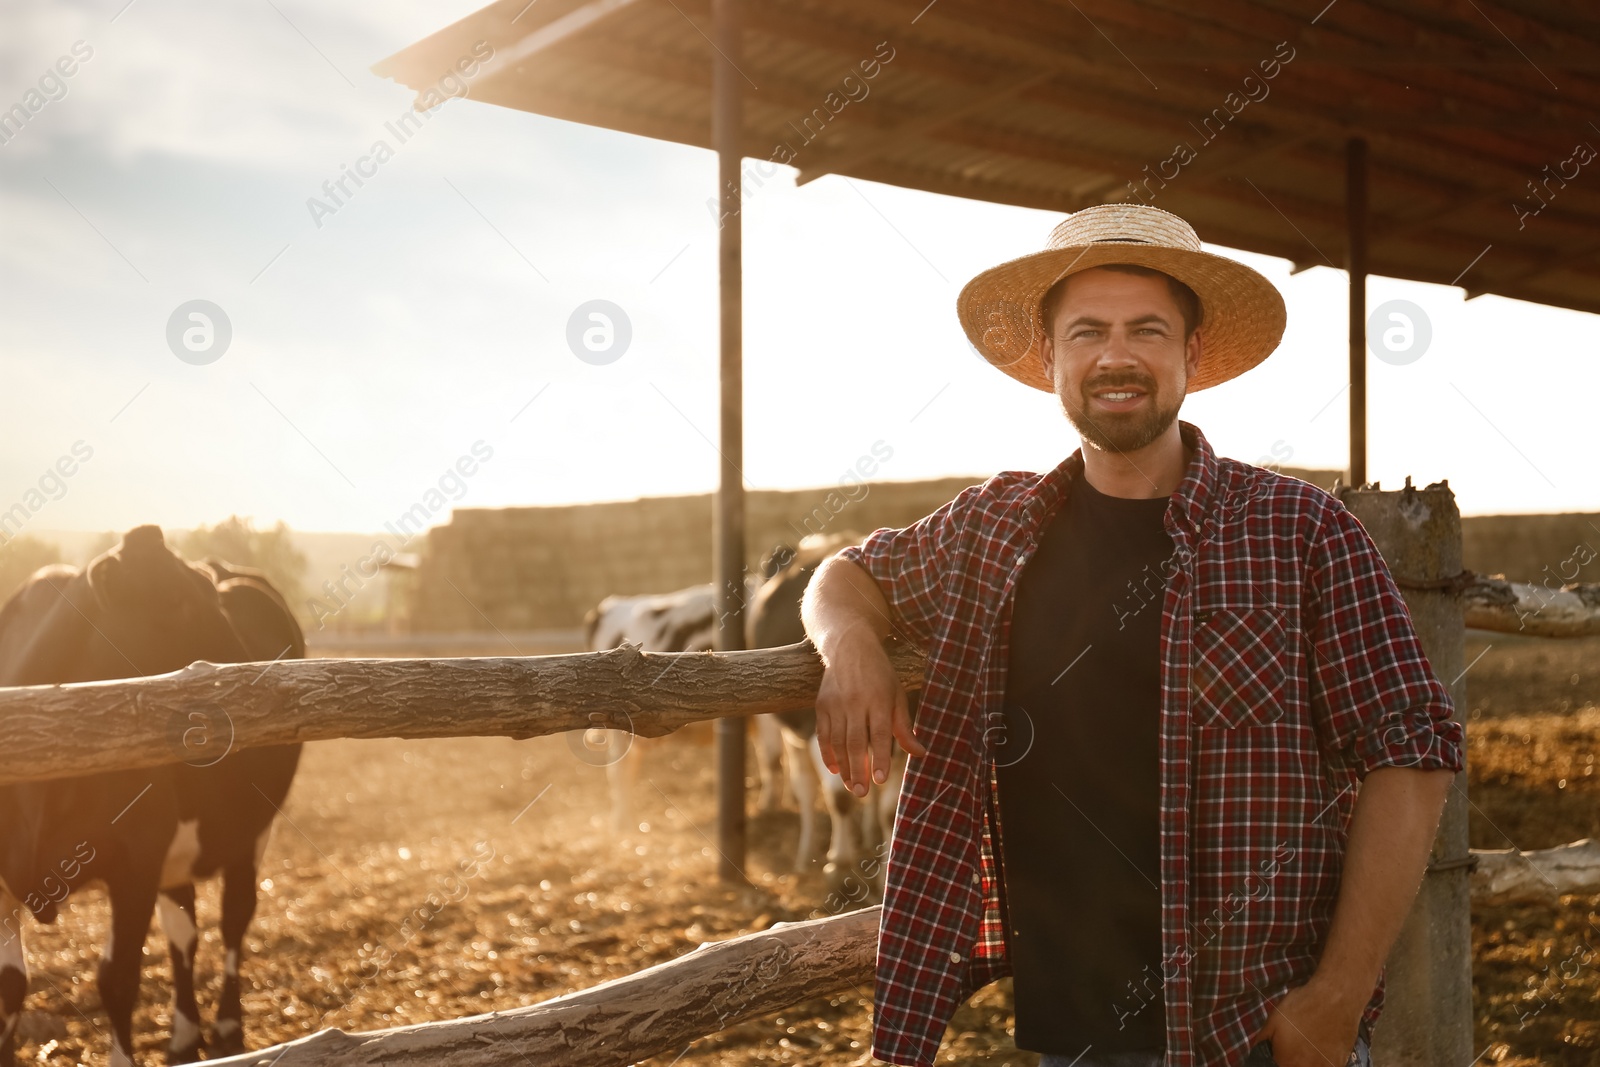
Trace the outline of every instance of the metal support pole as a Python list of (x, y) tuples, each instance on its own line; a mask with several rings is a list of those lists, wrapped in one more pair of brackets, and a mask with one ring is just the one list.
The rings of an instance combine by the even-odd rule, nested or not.
[(1367, 349), (1366, 326), (1367, 234), (1368, 212), (1367, 177), (1367, 142), (1358, 136), (1347, 141), (1346, 203), (1347, 213), (1346, 263), (1349, 283), (1348, 306), (1348, 331), (1350, 388), (1349, 411), (1349, 484), (1358, 488), (1367, 482), (1367, 401), (1366, 378)]
[[(1467, 778), (1464, 770), (1457, 776), (1431, 852), (1428, 873), (1388, 960), (1385, 1009), (1374, 1034), (1374, 1062), (1389, 1067), (1461, 1067), (1474, 1059), (1473, 1038)], [(1414, 588), (1454, 577), (1462, 570), (1462, 543), (1459, 510), (1446, 481), (1416, 490), (1408, 480), (1400, 492), (1343, 487), (1340, 498), (1369, 532), (1402, 590), (1419, 639), (1436, 675), (1448, 685), (1459, 721), (1466, 707), (1464, 617), (1458, 594), (1447, 588)]]
[[(741, 194), (742, 132), (741, 39), (738, 0), (713, 0), (712, 17), (716, 52), (713, 56), (712, 142), (717, 153), (721, 219), (719, 239), (720, 359), (719, 482), (714, 505), (713, 554), (718, 616), (713, 645), (719, 652), (744, 649), (745, 502), (742, 469), (742, 235)], [(746, 852), (745, 812), (746, 718), (719, 719), (715, 729), (718, 773), (717, 802), (719, 877), (724, 882), (743, 881)]]

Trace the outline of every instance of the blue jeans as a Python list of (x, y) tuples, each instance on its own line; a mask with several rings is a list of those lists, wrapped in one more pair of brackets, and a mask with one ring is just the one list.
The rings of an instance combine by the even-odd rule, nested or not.
[[(1061, 1054), (1047, 1053), (1041, 1056), (1038, 1067), (1163, 1067), (1164, 1052), (1122, 1052), (1093, 1055), (1091, 1049), (1075, 1057)], [(1244, 1062), (1245, 1067), (1276, 1067), (1270, 1043), (1264, 1042), (1251, 1048)], [(1349, 1067), (1372, 1067), (1370, 1050), (1365, 1039), (1358, 1037)]]

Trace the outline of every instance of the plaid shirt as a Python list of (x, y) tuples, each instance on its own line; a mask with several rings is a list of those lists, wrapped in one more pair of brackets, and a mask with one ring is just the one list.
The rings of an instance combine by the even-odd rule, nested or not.
[[(1278, 998), (1314, 972), (1338, 893), (1344, 845), (1359, 779), (1378, 766), (1461, 769), (1462, 734), (1447, 691), (1427, 662), (1401, 595), (1364, 527), (1335, 497), (1308, 483), (1215, 454), (1197, 427), (1180, 421), (1183, 441), (1196, 451), (1164, 517), (1175, 550), (1167, 564), (1161, 632), (1160, 815), (1163, 981), (1169, 1067), (1237, 1066)], [(870, 572), (890, 604), (896, 630), (930, 652), (916, 729), (929, 752), (909, 762), (890, 853), (877, 953), (873, 1055), (894, 1064), (932, 1065), (951, 1015), (979, 988), (1010, 973), (1004, 891), (995, 857), (1000, 805), (990, 731), (1001, 723), (1013, 591), (1048, 521), (1083, 468), (1081, 448), (1048, 473), (1004, 471), (902, 530), (883, 528), (839, 554)], [(1363, 1018), (1367, 1030), (1382, 1007), (1381, 979)], [(1109, 1002), (1130, 994), (1107, 989)]]

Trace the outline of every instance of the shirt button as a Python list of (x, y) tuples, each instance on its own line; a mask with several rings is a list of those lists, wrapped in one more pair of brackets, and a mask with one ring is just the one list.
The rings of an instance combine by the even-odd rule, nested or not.
[(980, 885), (981, 883), (980, 876), (975, 871), (971, 877), (972, 885)]
[(950, 954), (950, 959), (952, 963), (960, 963), (962, 958), (961, 955), (958, 951), (952, 951)]

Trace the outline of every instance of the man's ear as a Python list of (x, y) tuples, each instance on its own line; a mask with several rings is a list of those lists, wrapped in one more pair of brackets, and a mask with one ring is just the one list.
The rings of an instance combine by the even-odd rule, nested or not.
[(1054, 360), (1053, 339), (1047, 334), (1041, 339), (1040, 354), (1040, 360), (1047, 379), (1054, 382), (1053, 358)]
[(1196, 328), (1187, 341), (1185, 357), (1188, 376), (1191, 380), (1196, 376), (1204, 356), (1204, 345), (1203, 328)]

